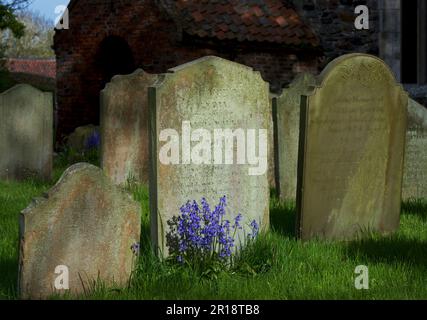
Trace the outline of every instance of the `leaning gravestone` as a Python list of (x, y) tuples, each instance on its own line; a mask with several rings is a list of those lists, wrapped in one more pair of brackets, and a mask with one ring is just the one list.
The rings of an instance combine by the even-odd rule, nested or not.
[(129, 180), (133, 180), (144, 183), (148, 183), (149, 161), (148, 122), (148, 99), (147, 95), (148, 87), (154, 84), (158, 76), (146, 73), (142, 70), (138, 70), (131, 75), (119, 76), (115, 76), (112, 80), (101, 93), (101, 134), (102, 138), (101, 157), (101, 166), (109, 177), (117, 184), (124, 184)]
[(11, 180), (18, 179), (24, 179), (30, 177), (36, 177), (47, 180), (51, 178), (52, 166), (53, 140), (53, 99), (51, 93), (43, 92), (29, 85), (21, 84), (10, 89), (0, 95), (0, 179)]
[(301, 114), (301, 121), (297, 196), (298, 232), (302, 239), (318, 238), (323, 239), (351, 239), (357, 237), (360, 232), (370, 231), (386, 233), (395, 231), (399, 227), (402, 184), (408, 97), (400, 85), (396, 84), (394, 77), (386, 64), (378, 58), (362, 54), (351, 54), (340, 57), (329, 64), (318, 79), (318, 85), (312, 94), (303, 99)]
[[(107, 284), (125, 285), (129, 279), (132, 269), (134, 257), (131, 247), (140, 241), (140, 207), (123, 191), (113, 185), (100, 168), (82, 162), (67, 169), (59, 181), (43, 198), (34, 200), (32, 204), (21, 213), (20, 239), (19, 287), (21, 297), (25, 299), (44, 299), (55, 293), (59, 294), (63, 293), (80, 294), (91, 289), (91, 285), (98, 279)], [(62, 290), (68, 286), (69, 290)], [(68, 275), (69, 279), (63, 279)]]
[(405, 161), (403, 187), (402, 195), (404, 200), (415, 199), (427, 199), (427, 109), (413, 100), (409, 98), (408, 111), (408, 128), (406, 138), (406, 144)]
[(315, 76), (308, 73), (300, 73), (289, 86), (289, 88), (284, 89), (280, 96), (273, 100), (274, 108), (277, 119), (277, 145), (276, 154), (278, 170), (279, 194), (281, 199), (287, 201), (295, 201), (296, 197), (297, 174), (298, 158), (299, 132), (301, 99), (302, 95), (307, 95), (311, 87), (315, 86)]
[(269, 226), (268, 133), (270, 129), (271, 121), (268, 84), (261, 78), (260, 74), (245, 66), (216, 57), (209, 56), (170, 70), (158, 84), (149, 90), (150, 110), (152, 173), (150, 180), (152, 235), (154, 243), (164, 257), (168, 255), (165, 240), (166, 233), (169, 229), (166, 221), (179, 214), (179, 208), (189, 200), (199, 200), (204, 196), (211, 205), (216, 205), (222, 196), (227, 196), (227, 214), (230, 220), (240, 213), (244, 216), (244, 222), (257, 221), (264, 230)]

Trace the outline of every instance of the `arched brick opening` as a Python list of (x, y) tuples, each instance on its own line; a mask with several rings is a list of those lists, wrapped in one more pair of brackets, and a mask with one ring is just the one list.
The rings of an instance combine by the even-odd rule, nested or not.
[(124, 75), (132, 73), (136, 69), (134, 57), (131, 48), (126, 40), (119, 36), (111, 35), (104, 38), (98, 45), (87, 70), (86, 71), (86, 79), (90, 85), (82, 88), (84, 95), (91, 106), (98, 106), (95, 108), (90, 108), (87, 121), (88, 124), (100, 125), (100, 91), (104, 89), (106, 84), (116, 75)]
[(118, 36), (107, 36), (101, 43), (95, 58), (95, 65), (102, 77), (102, 82), (103, 86), (110, 81), (113, 76), (118, 75), (128, 74), (133, 72), (135, 68), (135, 63), (131, 48), (125, 40)]

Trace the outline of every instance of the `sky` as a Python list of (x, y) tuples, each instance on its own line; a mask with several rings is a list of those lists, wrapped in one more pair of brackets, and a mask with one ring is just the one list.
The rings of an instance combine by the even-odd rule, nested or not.
[(39, 12), (40, 13), (47, 18), (53, 21), (55, 20), (55, 18), (60, 14), (55, 14), (55, 8), (60, 5), (68, 5), (69, 1), (70, 0), (33, 0), (31, 5), (29, 7), (30, 10)]

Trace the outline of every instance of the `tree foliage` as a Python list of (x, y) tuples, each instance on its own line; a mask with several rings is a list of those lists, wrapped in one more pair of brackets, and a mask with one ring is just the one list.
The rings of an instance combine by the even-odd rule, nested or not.
[(17, 19), (15, 13), (19, 10), (26, 8), (33, 0), (0, 0), (0, 30), (4, 30), (8, 29), (11, 30), (15, 37), (21, 37), (24, 35), (25, 25)]
[(17, 14), (17, 18), (25, 27), (25, 33), (20, 37), (16, 37), (12, 31), (8, 30), (1, 32), (1, 44), (4, 48), (4, 55), (9, 58), (46, 58), (53, 57), (54, 53), (52, 49), (54, 32), (53, 23), (37, 13), (28, 11), (22, 11)]

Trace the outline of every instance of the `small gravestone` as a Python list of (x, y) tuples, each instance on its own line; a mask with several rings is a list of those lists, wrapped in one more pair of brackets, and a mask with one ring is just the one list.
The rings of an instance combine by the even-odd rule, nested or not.
[(189, 200), (199, 200), (204, 196), (211, 205), (217, 204), (222, 196), (227, 196), (227, 213), (230, 220), (241, 213), (246, 224), (255, 219), (264, 231), (269, 225), (268, 141), (271, 120), (268, 84), (261, 78), (260, 74), (245, 66), (216, 57), (206, 57), (173, 69), (156, 85), (149, 90), (151, 138), (152, 172), (150, 180), (152, 235), (154, 243), (164, 256), (168, 255), (165, 240), (166, 233), (170, 230), (166, 221), (180, 214), (179, 209)]
[(99, 133), (99, 127), (90, 124), (85, 126), (77, 127), (74, 132), (69, 135), (66, 140), (66, 146), (70, 149), (75, 152), (81, 153), (89, 150), (93, 148), (99, 147), (100, 138)]
[(298, 75), (288, 88), (284, 89), (281, 95), (273, 100), (274, 108), (277, 119), (277, 147), (276, 154), (278, 170), (277, 169), (279, 185), (279, 194), (281, 199), (287, 201), (295, 201), (296, 197), (297, 174), (299, 135), (300, 115), (301, 99), (302, 95), (306, 95), (315, 84), (315, 76), (308, 73), (303, 73)]
[(37, 177), (46, 180), (51, 179), (52, 167), (53, 141), (53, 99), (51, 93), (43, 92), (29, 85), (21, 84), (10, 89), (0, 95), (0, 179), (10, 180), (23, 179), (31, 177)]
[(408, 111), (408, 126), (406, 138), (406, 144), (405, 161), (403, 187), (402, 195), (404, 200), (413, 199), (427, 199), (427, 109), (413, 100), (409, 98)]
[(328, 239), (353, 239), (365, 232), (389, 233), (394, 231), (399, 227), (407, 112), (408, 97), (400, 85), (396, 84), (393, 74), (387, 65), (377, 57), (361, 54), (351, 54), (340, 57), (329, 64), (318, 79), (318, 84), (313, 93), (302, 100), (297, 197), (298, 229), (299, 236), (304, 240), (313, 238)]
[(101, 93), (101, 134), (102, 138), (101, 159), (101, 166), (108, 176), (117, 184), (123, 184), (130, 180), (144, 183), (148, 183), (149, 163), (148, 120), (148, 99), (147, 95), (148, 87), (154, 84), (158, 77), (157, 75), (148, 74), (142, 70), (138, 70), (132, 74), (124, 76), (116, 76), (112, 80)]
[(128, 194), (112, 184), (100, 168), (84, 163), (79, 163), (67, 169), (56, 185), (42, 198), (36, 199), (21, 214), (20, 235), (19, 284), (20, 296), (25, 299), (44, 299), (53, 294), (69, 293), (73, 295), (81, 294), (90, 289), (94, 282), (98, 280), (107, 285), (114, 284), (124, 286), (130, 278), (135, 256), (130, 247), (139, 242), (140, 232), (140, 206), (130, 198)]

